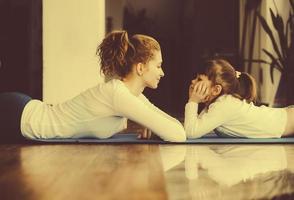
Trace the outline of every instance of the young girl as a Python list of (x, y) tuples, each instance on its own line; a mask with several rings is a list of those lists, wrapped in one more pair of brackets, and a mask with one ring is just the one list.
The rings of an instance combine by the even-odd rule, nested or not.
[[(193, 80), (189, 90), (189, 101), (185, 107), (185, 118), (184, 125), (186, 132), (188, 138), (198, 138), (214, 130), (218, 135), (226, 137), (264, 138), (278, 138), (293, 135), (294, 131), (294, 108), (272, 108), (264, 106), (259, 107), (254, 105), (256, 97), (256, 88), (254, 79), (247, 73), (241, 73), (236, 71), (227, 61), (218, 59), (208, 61), (205, 67), (206, 71), (205, 74), (198, 76), (196, 80)], [(198, 115), (198, 103), (205, 103), (205, 109)]]
[(0, 118), (1, 136), (0, 141), (7, 142), (23, 141), (24, 137), (28, 139), (43, 138), (76, 138), (85, 137), (106, 138), (110, 137), (126, 128), (127, 124), (127, 118), (132, 120), (148, 128), (164, 140), (169, 141), (185, 141), (186, 137), (184, 129), (180, 122), (165, 113), (152, 104), (142, 93), (145, 87), (156, 89), (160, 80), (164, 75), (163, 71), (161, 67), (162, 61), (161, 49), (159, 43), (151, 37), (144, 35), (135, 35), (129, 38), (126, 31), (117, 31), (109, 34), (98, 47), (97, 54), (100, 58), (101, 70), (110, 80), (107, 82), (88, 89), (75, 97), (67, 101), (53, 106), (38, 100), (33, 100), (29, 97), (23, 94), (17, 93), (6, 93), (0, 94)]

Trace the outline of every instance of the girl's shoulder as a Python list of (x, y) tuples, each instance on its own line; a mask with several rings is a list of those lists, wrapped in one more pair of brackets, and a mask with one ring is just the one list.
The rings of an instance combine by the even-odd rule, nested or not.
[(217, 98), (215, 102), (223, 102), (234, 103), (241, 102), (243, 101), (229, 94), (224, 94), (226, 95), (222, 95)]
[(227, 95), (222, 95), (217, 98), (214, 102), (209, 105), (209, 108), (222, 108), (226, 110), (227, 109), (229, 110), (234, 109), (239, 106), (239, 105), (243, 103), (242, 100), (239, 99), (231, 95), (229, 95), (225, 94)]

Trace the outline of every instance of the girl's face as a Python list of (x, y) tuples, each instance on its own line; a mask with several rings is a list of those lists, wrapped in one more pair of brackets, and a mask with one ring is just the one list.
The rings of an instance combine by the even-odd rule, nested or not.
[(208, 76), (204, 74), (202, 74), (198, 75), (194, 81), (195, 83), (199, 81), (201, 81), (205, 82), (205, 84), (208, 89), (208, 94), (204, 101), (202, 102), (204, 103), (208, 103), (212, 101), (218, 96), (220, 91), (218, 90), (221, 90), (221, 86), (219, 85), (213, 85), (212, 81), (208, 79)]
[(208, 92), (207, 97), (201, 102), (204, 103), (208, 102), (211, 96), (211, 91), (212, 83), (205, 74), (200, 74), (192, 81), (195, 85), (198, 82), (203, 81), (201, 82), (205, 82), (206, 87), (208, 88)]
[(145, 86), (150, 88), (155, 89), (157, 88), (160, 80), (164, 75), (164, 73), (161, 67), (162, 62), (162, 58), (161, 51), (156, 51), (154, 52), (154, 56), (147, 64), (146, 62), (145, 69), (146, 69), (143, 74), (142, 76)]

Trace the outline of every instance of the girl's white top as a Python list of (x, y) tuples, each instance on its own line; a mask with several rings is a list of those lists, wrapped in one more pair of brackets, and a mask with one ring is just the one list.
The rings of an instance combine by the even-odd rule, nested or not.
[(210, 105), (208, 109), (204, 109), (198, 116), (198, 104), (193, 102), (187, 103), (185, 107), (185, 118), (184, 125), (186, 132), (188, 138), (198, 138), (212, 131), (216, 128), (221, 128), (218, 130), (224, 130), (229, 133), (229, 135), (237, 137), (258, 138), (280, 138), (285, 129), (287, 121), (287, 113), (285, 108), (272, 108), (264, 106), (256, 106), (252, 103), (247, 103), (244, 99), (243, 101), (230, 95), (222, 95), (215, 102)]
[(108, 82), (100, 84), (83, 92), (77, 96), (63, 103), (52, 106), (38, 100), (31, 100), (24, 108), (21, 120), (21, 131), (24, 136), (31, 139), (38, 138), (74, 138), (85, 137), (108, 138), (127, 127), (127, 118), (132, 120), (150, 129), (165, 141), (185, 141), (186, 137), (184, 129), (182, 125), (179, 121), (165, 113), (152, 104), (142, 93), (138, 97), (132, 94), (122, 81), (115, 79)]

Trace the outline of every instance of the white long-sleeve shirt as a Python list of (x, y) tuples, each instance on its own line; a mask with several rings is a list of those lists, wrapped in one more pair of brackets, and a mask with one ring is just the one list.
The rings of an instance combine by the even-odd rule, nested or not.
[(198, 104), (193, 102), (187, 103), (185, 107), (185, 116), (184, 125), (186, 132), (188, 138), (198, 138), (214, 130), (215, 128), (220, 127), (229, 132), (231, 136), (253, 138), (280, 138), (285, 129), (287, 121), (287, 114), (285, 108), (272, 108), (264, 106), (256, 106), (252, 103), (247, 103), (244, 99), (243, 101), (230, 95), (222, 95), (215, 102), (210, 105), (208, 109), (204, 109), (198, 116)]
[(126, 128), (127, 124), (127, 118), (132, 120), (150, 129), (156, 134), (164, 140), (168, 141), (177, 142), (186, 140), (186, 135), (183, 126), (179, 121), (165, 113), (152, 104), (143, 94), (136, 96), (132, 94), (122, 81), (115, 79), (105, 83), (100, 84), (83, 92), (74, 98), (63, 103), (52, 106), (38, 100), (32, 100), (25, 106), (21, 120), (21, 131), (24, 136), (28, 138), (74, 138), (85, 137), (108, 138)]

